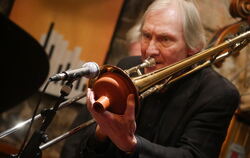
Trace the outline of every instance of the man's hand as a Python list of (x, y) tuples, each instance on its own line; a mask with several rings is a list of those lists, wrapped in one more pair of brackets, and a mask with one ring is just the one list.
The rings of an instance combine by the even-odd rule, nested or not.
[(101, 141), (105, 139), (108, 136), (115, 145), (120, 149), (126, 152), (133, 152), (135, 149), (137, 142), (137, 141), (134, 134), (136, 129), (135, 116), (135, 110), (134, 95), (130, 94), (127, 99), (127, 106), (124, 114), (122, 115), (115, 114), (108, 111), (104, 111), (103, 113), (99, 113), (94, 110), (93, 107), (93, 103), (95, 102), (93, 90), (92, 92), (89, 88), (87, 94), (87, 106), (89, 111), (98, 124), (97, 128), (96, 129), (96, 134), (97, 138)]

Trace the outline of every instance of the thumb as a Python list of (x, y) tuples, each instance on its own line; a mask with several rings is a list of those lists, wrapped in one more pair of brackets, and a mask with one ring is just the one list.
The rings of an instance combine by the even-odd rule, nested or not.
[(129, 94), (127, 98), (127, 105), (124, 115), (125, 115), (129, 118), (134, 120), (135, 116), (135, 99), (134, 94)]
[(107, 136), (104, 132), (100, 127), (98, 124), (96, 127), (96, 136), (98, 140), (102, 141), (106, 139), (107, 137)]
[(94, 95), (93, 91), (89, 88), (87, 90), (87, 100), (86, 101), (88, 110), (91, 111), (92, 111), (92, 110), (93, 106), (92, 108), (94, 101), (95, 103)]

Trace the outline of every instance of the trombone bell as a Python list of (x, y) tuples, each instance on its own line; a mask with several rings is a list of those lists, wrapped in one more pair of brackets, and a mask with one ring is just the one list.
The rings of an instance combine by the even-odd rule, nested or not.
[[(121, 114), (123, 114), (126, 108), (127, 98), (127, 96), (131, 93), (135, 95), (136, 106), (137, 105), (139, 105), (139, 96), (136, 88), (129, 76), (121, 69), (117, 67), (108, 65), (106, 65), (101, 68), (100, 74), (98, 79), (90, 82), (90, 86), (93, 90), (95, 93), (95, 97), (96, 101), (93, 106), (94, 106), (94, 109), (98, 112), (102, 112), (106, 110), (108, 110), (114, 113)], [(118, 106), (111, 106), (113, 105), (120, 105)]]

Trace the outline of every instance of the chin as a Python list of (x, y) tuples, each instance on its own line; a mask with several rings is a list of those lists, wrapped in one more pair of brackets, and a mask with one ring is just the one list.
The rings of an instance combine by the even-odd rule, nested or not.
[(150, 68), (145, 68), (145, 73), (149, 73), (155, 71), (156, 69), (152, 67)]
[(146, 74), (147, 73), (155, 71), (165, 66), (159, 65), (155, 65), (157, 66), (150, 67), (145, 69)]

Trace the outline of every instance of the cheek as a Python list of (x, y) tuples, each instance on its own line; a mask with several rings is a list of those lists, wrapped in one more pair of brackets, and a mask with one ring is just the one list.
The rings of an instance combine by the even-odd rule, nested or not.
[(163, 49), (161, 50), (161, 54), (162, 58), (166, 61), (171, 60), (171, 59), (176, 57), (174, 57), (175, 55), (176, 54), (174, 49), (169, 48), (167, 49)]
[(145, 43), (141, 43), (141, 54), (144, 59), (146, 55), (147, 45)]
[(165, 49), (160, 52), (162, 52), (161, 55), (166, 65), (169, 65), (179, 61), (185, 58), (186, 58), (186, 57), (185, 53), (186, 54), (184, 50), (176, 48), (167, 48), (169, 49)]

